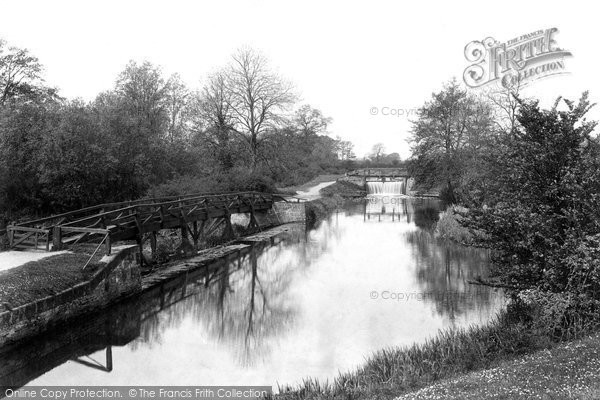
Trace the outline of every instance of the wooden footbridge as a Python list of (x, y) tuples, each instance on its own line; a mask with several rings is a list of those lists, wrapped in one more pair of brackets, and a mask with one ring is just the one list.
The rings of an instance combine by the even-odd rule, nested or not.
[(366, 168), (364, 169), (360, 169), (349, 172), (345, 175), (352, 177), (359, 177), (364, 179), (367, 181), (406, 180), (411, 176), (405, 168)]
[(118, 203), (103, 204), (31, 221), (9, 225), (7, 231), (10, 247), (14, 249), (32, 249), (59, 250), (66, 246), (88, 241), (100, 240), (100, 245), (105, 245), (107, 254), (111, 253), (111, 243), (126, 240), (136, 240), (141, 246), (145, 234), (149, 234), (153, 250), (156, 245), (156, 233), (163, 229), (181, 229), (182, 239), (187, 240), (191, 236), (195, 246), (206, 230), (225, 225), (225, 233), (233, 234), (230, 216), (235, 213), (246, 213), (250, 215), (249, 228), (262, 229), (257, 219), (257, 214), (266, 214), (275, 201), (298, 201), (302, 200), (268, 193), (254, 192), (233, 193), (208, 195), (202, 194), (144, 199)]

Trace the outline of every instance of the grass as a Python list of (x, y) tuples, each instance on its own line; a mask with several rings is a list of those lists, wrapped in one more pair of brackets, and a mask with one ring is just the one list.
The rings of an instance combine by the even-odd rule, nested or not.
[(548, 333), (533, 330), (529, 324), (511, 317), (509, 312), (505, 311), (499, 315), (495, 321), (487, 325), (465, 329), (441, 331), (438, 335), (424, 343), (406, 347), (381, 350), (370, 357), (363, 366), (354, 371), (341, 374), (331, 382), (321, 382), (311, 379), (306, 379), (302, 385), (295, 387), (280, 387), (279, 399), (389, 399), (430, 385), (441, 380), (451, 378), (474, 371), (497, 366), (501, 362), (540, 350), (551, 348), (556, 342)]
[(305, 204), (306, 223), (309, 228), (313, 226), (320, 221), (326, 218), (331, 213), (337, 209), (343, 203), (343, 199), (338, 196), (329, 196), (307, 202)]
[(321, 189), (320, 193), (323, 197), (306, 203), (306, 222), (309, 227), (313, 226), (318, 222), (324, 219), (331, 213), (342, 206), (349, 198), (364, 197), (366, 194), (362, 187), (353, 183), (345, 181), (338, 181), (333, 184)]
[[(59, 254), (35, 261), (4, 271), (0, 272), (0, 311), (17, 307), (32, 301), (60, 292), (88, 279), (94, 268), (89, 268), (87, 272), (82, 271), (82, 268), (88, 260), (93, 250), (89, 251), (81, 247), (78, 252)], [(91, 262), (96, 263), (104, 254), (101, 250)]]
[(461, 399), (474, 400), (493, 398), (528, 399), (579, 399), (583, 400), (600, 398), (600, 383), (597, 378), (600, 374), (600, 333), (579, 340), (561, 344), (551, 349), (538, 352), (515, 360), (502, 362), (494, 368), (470, 373), (454, 379), (448, 379), (418, 391), (402, 396), (398, 400), (427, 399), (455, 399), (458, 393)]
[(331, 185), (325, 187), (320, 190), (320, 194), (324, 196), (329, 197), (336, 195), (340, 196), (344, 198), (350, 198), (363, 197), (367, 195), (367, 192), (361, 186), (351, 182), (345, 181), (338, 181)]

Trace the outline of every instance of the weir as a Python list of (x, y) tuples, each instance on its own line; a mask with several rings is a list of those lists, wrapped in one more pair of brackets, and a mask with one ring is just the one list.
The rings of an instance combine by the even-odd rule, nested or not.
[(408, 190), (410, 176), (407, 170), (403, 168), (369, 168), (365, 169), (360, 169), (346, 173), (346, 179), (355, 181), (358, 184), (364, 185), (368, 194), (381, 195), (406, 195)]
[(405, 181), (390, 181), (386, 182), (367, 182), (367, 193), (377, 195), (402, 195), (406, 193), (405, 185)]

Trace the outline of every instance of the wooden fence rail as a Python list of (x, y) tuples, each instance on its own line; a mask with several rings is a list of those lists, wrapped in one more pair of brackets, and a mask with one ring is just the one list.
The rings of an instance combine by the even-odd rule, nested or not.
[(272, 207), (273, 201), (299, 201), (303, 200), (268, 193), (254, 192), (241, 192), (237, 193), (211, 194), (196, 194), (136, 200), (127, 202), (103, 204), (48, 217), (7, 226), (10, 248), (28, 248), (39, 249), (41, 245), (46, 250), (56, 250), (68, 245), (89, 241), (95, 238), (106, 237), (108, 253), (112, 242), (122, 240), (140, 240), (145, 233), (168, 229), (181, 228), (190, 224), (217, 218), (228, 218), (233, 213), (250, 213), (255, 222), (254, 212), (267, 210)]

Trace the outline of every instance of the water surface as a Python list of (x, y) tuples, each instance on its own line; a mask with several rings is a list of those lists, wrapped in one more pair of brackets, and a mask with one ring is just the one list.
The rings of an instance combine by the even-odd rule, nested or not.
[(421, 342), (441, 329), (485, 323), (503, 305), (500, 294), (485, 288), (469, 285), (467, 280), (487, 273), (488, 259), (486, 252), (436, 240), (430, 230), (440, 211), (438, 201), (379, 196), (347, 207), (309, 231), (301, 229), (275, 244), (260, 245), (146, 294), (134, 301), (114, 307), (97, 316), (74, 322), (70, 327), (47, 335), (24, 348), (0, 355), (0, 383), (18, 385), (194, 385), (269, 385), (298, 383), (307, 376), (331, 380), (340, 372), (351, 370), (362, 364), (368, 355), (382, 348)]

